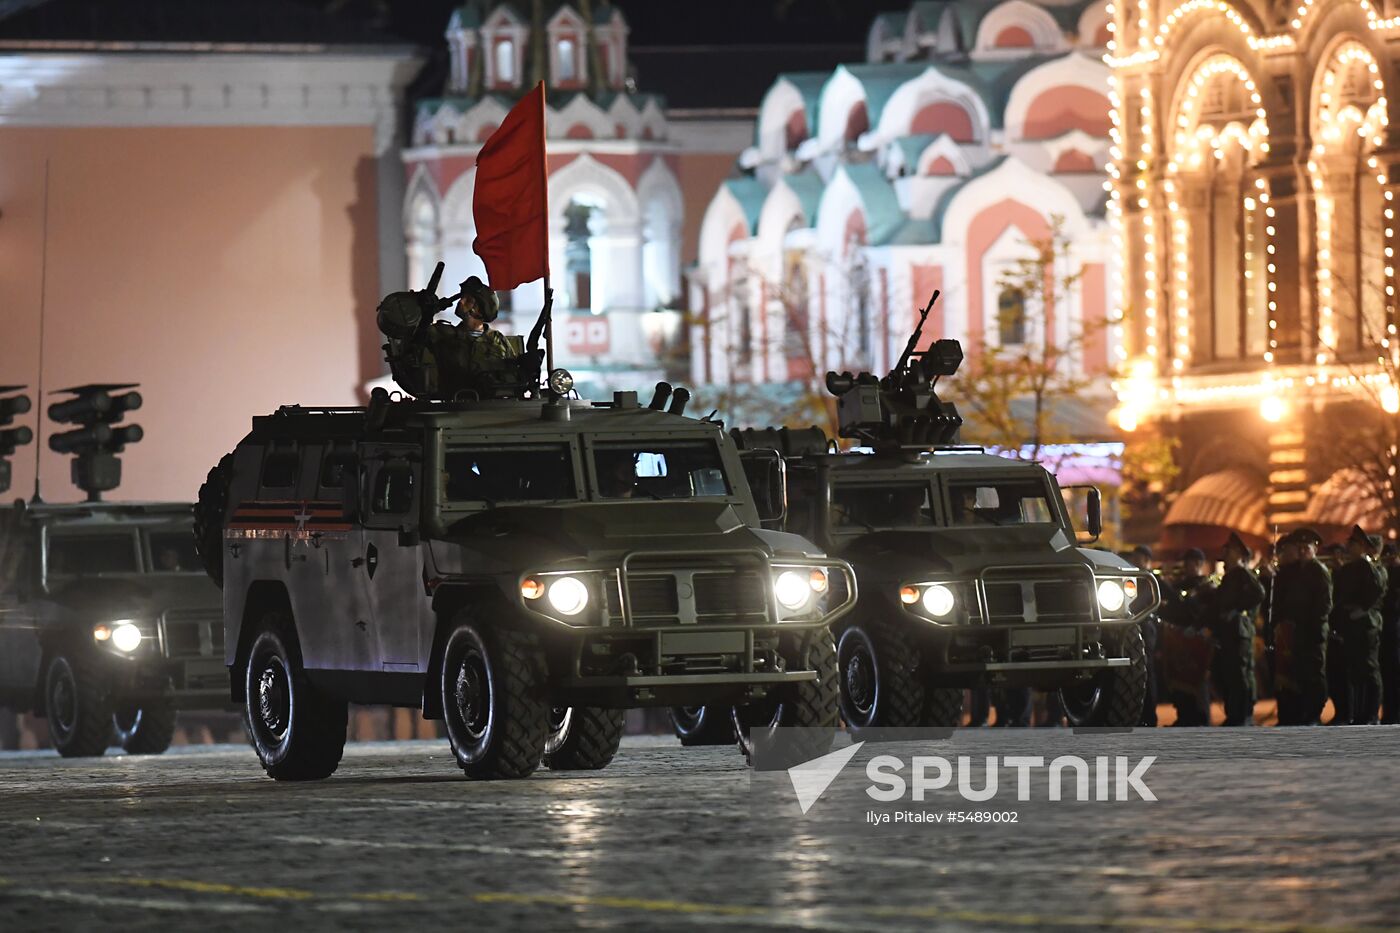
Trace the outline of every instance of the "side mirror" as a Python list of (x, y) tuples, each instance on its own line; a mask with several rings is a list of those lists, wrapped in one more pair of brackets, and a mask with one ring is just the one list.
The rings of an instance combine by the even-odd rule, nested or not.
[(1086, 504), (1087, 514), (1087, 531), (1096, 540), (1102, 535), (1102, 509), (1101, 494), (1097, 487), (1090, 487)]
[(761, 522), (766, 524), (781, 525), (786, 516), (787, 494), (785, 462), (776, 450), (767, 449), (741, 451), (740, 458), (754, 498), (754, 503)]
[[(1095, 542), (1102, 536), (1102, 502), (1100, 490), (1094, 485), (1063, 486), (1060, 491), (1064, 494), (1081, 489), (1085, 494), (1084, 499), (1083, 528), (1075, 528), (1075, 534), (1078, 544), (1090, 544)], [(1071, 500), (1066, 496), (1067, 509), (1071, 504)], [(1077, 525), (1079, 516), (1071, 515)]]

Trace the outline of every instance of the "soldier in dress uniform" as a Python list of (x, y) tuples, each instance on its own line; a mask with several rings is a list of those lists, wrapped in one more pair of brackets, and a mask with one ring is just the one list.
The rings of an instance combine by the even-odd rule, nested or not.
[(1334, 623), (1344, 627), (1343, 640), (1350, 698), (1349, 708), (1351, 724), (1376, 724), (1381, 692), (1381, 677), (1379, 663), (1379, 643), (1382, 623), (1381, 606), (1387, 585), (1386, 571), (1377, 560), (1382, 540), (1355, 526), (1347, 542), (1347, 560), (1335, 573), (1335, 596)]
[(1387, 572), (1387, 589), (1382, 604), (1382, 627), (1379, 659), (1382, 681), (1382, 712), (1381, 723), (1386, 724), (1400, 724), (1400, 548), (1393, 542), (1385, 544), (1382, 554), (1382, 562)]
[(1177, 709), (1176, 726), (1209, 726), (1209, 663), (1188, 649), (1206, 637), (1205, 629), (1209, 623), (1216, 582), (1207, 573), (1206, 554), (1196, 547), (1184, 552), (1177, 582), (1164, 593), (1163, 620), (1177, 629), (1171, 640), (1173, 647), (1167, 647), (1164, 638), (1164, 650), (1170, 654), (1167, 659), (1170, 699)]
[[(1350, 704), (1351, 695), (1349, 684), (1345, 640), (1348, 629), (1345, 619), (1338, 615), (1341, 611), (1334, 598), (1332, 615), (1329, 621), (1328, 650), (1326, 670), (1327, 694), (1333, 705), (1334, 714), (1328, 725), (1348, 725), (1351, 719)], [(1331, 575), (1335, 585), (1338, 571), (1346, 561), (1346, 547), (1339, 542), (1320, 548), (1319, 560)]]
[(1222, 558), (1226, 571), (1214, 594), (1214, 610), (1211, 627), (1217, 646), (1212, 667), (1212, 678), (1225, 707), (1225, 726), (1253, 725), (1253, 713), (1256, 696), (1254, 657), (1255, 617), (1265, 596), (1264, 588), (1250, 566), (1252, 550), (1233, 532), (1224, 547)]
[(1286, 700), (1280, 697), (1280, 725), (1317, 725), (1327, 697), (1326, 668), (1328, 621), (1332, 607), (1332, 584), (1330, 574), (1316, 556), (1321, 539), (1314, 530), (1304, 528), (1293, 532), (1280, 543), (1281, 562), (1275, 583), (1274, 621), (1280, 641), (1287, 637), (1288, 649), (1280, 664), (1280, 673), (1291, 696)]

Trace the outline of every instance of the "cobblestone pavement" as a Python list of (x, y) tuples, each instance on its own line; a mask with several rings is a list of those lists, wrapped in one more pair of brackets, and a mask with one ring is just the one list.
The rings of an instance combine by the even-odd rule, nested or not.
[(1084, 929), (1289, 931), (1400, 927), (1399, 728), (1346, 727), (1287, 730), (1165, 729), (1106, 735), (1053, 730), (966, 730), (953, 735), (932, 752), (941, 756), (1156, 757), (1145, 777), (1157, 802), (1049, 802), (1037, 777), (1028, 803), (1016, 800), (1014, 775), (990, 803), (948, 803), (947, 809), (1017, 812), (1017, 825), (870, 825), (864, 822), (864, 770), (852, 769), (804, 817), (782, 772), (751, 777), (731, 748), (682, 749), (669, 739), (630, 739), (610, 769), (583, 774), (539, 773), (525, 782), (477, 783), (460, 777), (445, 743), (423, 742), (351, 745), (338, 774), (324, 782), (288, 786), (265, 778), (248, 748), (219, 746), (175, 750), (164, 756), (67, 761), (39, 752), (0, 754), (0, 930), (251, 929), (272, 922), (282, 929), (501, 928), (948, 930)]

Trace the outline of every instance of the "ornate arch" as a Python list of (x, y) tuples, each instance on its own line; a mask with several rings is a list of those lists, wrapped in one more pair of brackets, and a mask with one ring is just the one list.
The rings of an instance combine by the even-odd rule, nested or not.
[[(1313, 142), (1307, 165), (1315, 215), (1317, 242), (1317, 365), (1322, 365), (1339, 355), (1365, 353), (1368, 347), (1389, 340), (1384, 328), (1394, 317), (1395, 280), (1392, 239), (1383, 231), (1393, 229), (1394, 211), (1385, 171), (1373, 153), (1384, 141), (1388, 124), (1388, 102), (1379, 62), (1361, 38), (1344, 34), (1334, 39), (1320, 60), (1313, 79), (1308, 105), (1309, 135)], [(1376, 290), (1366, 287), (1371, 281), (1380, 283)]]
[(1052, 16), (1043, 8), (1022, 0), (1007, 0), (989, 11), (979, 23), (974, 42), (974, 48), (977, 53), (1004, 51), (996, 42), (1004, 30), (1018, 27), (1029, 34), (1035, 50), (1044, 53), (1062, 49), (1066, 45), (1062, 32)]
[(986, 141), (991, 118), (981, 96), (969, 85), (944, 75), (934, 67), (929, 67), (917, 76), (903, 83), (890, 97), (883, 109), (876, 129), (882, 139), (894, 139), (911, 133), (913, 124), (919, 113), (928, 106), (943, 103), (954, 104), (966, 112), (969, 117), (973, 139)]
[(620, 173), (600, 162), (585, 152), (573, 159), (562, 168), (551, 174), (548, 180), (549, 198), (554, 221), (562, 223), (563, 212), (573, 198), (580, 195), (594, 199), (603, 207), (605, 223), (608, 228), (635, 226), (640, 220), (640, 206), (637, 194)]
[[(1236, 56), (1215, 48), (1200, 52), (1182, 73), (1168, 110), (1165, 183), (1169, 224), (1168, 275), (1164, 287), (1173, 313), (1170, 325), (1172, 371), (1180, 373), (1196, 356), (1237, 358), (1257, 352), (1272, 356), (1266, 345), (1272, 336), (1265, 325), (1274, 304), (1270, 282), (1272, 243), (1267, 242), (1273, 213), (1265, 180), (1254, 175), (1254, 166), (1268, 150), (1269, 127), (1259, 88), (1251, 72)], [(1192, 292), (1203, 284), (1210, 290), (1211, 319), (1203, 322), (1193, 315)]]

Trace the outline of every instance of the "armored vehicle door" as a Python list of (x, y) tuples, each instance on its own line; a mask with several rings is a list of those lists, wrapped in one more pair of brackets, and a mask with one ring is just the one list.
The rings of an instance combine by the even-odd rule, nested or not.
[(424, 588), (423, 557), (419, 544), (422, 473), (422, 452), (417, 446), (400, 444), (361, 444), (360, 449), (360, 472), (364, 514), (360, 526), (361, 583), (368, 595), (369, 608), (378, 637), (383, 672), (419, 672), (426, 627), (431, 623), (431, 608)]
[(40, 648), (32, 607), (37, 597), (37, 558), (40, 541), (38, 526), (25, 521), (14, 509), (0, 513), (0, 700), (22, 701), (28, 697), (21, 695), (32, 690), (36, 680)]

